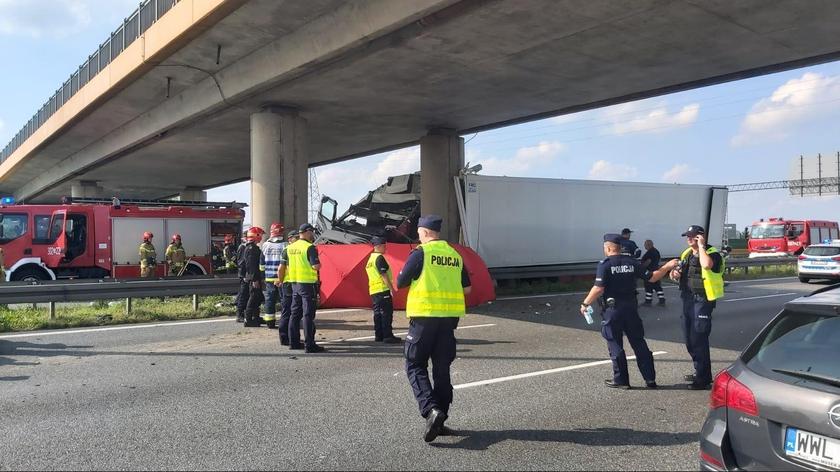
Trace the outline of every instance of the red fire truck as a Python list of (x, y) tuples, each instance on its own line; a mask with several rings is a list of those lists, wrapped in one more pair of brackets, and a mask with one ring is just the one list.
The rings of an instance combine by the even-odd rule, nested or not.
[(179, 233), (189, 261), (184, 273), (190, 275), (211, 274), (213, 270), (211, 259), (211, 245), (223, 241), (225, 234), (240, 235), (244, 217), (243, 204), (231, 203), (162, 201), (74, 198), (71, 203), (58, 205), (0, 205), (0, 247), (4, 249), (7, 280), (14, 281), (52, 280), (66, 278), (131, 278), (139, 276), (139, 247), (145, 230), (153, 233), (158, 262), (156, 270), (158, 276), (164, 276), (168, 270), (164, 261), (165, 250), (173, 234)]
[(770, 218), (766, 220), (762, 219), (750, 226), (748, 245), (750, 258), (758, 257), (798, 255), (807, 247), (812, 244), (817, 244), (825, 240), (838, 239), (838, 223), (833, 221), (805, 220), (786, 220), (782, 218)]

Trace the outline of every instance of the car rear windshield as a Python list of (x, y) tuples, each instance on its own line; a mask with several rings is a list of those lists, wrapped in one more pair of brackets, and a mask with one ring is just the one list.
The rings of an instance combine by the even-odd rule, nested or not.
[(840, 247), (817, 247), (811, 246), (806, 248), (804, 252), (805, 255), (816, 256), (833, 256), (840, 255)]
[[(789, 382), (808, 382), (811, 387), (835, 391), (840, 389), (836, 383), (814, 380), (814, 376), (835, 379), (840, 383), (840, 316), (804, 312), (793, 309), (786, 309), (772, 322), (743, 354), (742, 359), (750, 369), (766, 377)], [(778, 371), (800, 372), (804, 374), (798, 377), (782, 373)]]

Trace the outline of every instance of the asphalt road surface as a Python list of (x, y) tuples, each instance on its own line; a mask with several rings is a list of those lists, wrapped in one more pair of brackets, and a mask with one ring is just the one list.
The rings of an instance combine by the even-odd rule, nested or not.
[[(456, 391), (448, 425), (458, 430), (458, 436), (440, 438), (430, 445), (422, 441), (423, 423), (405, 377), (401, 346), (373, 343), (370, 311), (328, 310), (318, 313), (319, 338), (329, 352), (308, 355), (280, 347), (275, 330), (244, 328), (230, 318), (117, 327), (0, 335), (0, 469), (589, 469), (634, 470), (696, 469), (698, 432), (707, 413), (708, 391), (686, 391), (681, 377), (693, 370), (681, 340), (676, 289), (667, 288), (668, 306), (642, 309), (650, 347), (655, 353), (660, 390), (616, 391), (603, 387), (603, 379), (612, 376), (606, 346), (596, 328), (588, 326), (576, 310), (582, 294), (505, 299), (471, 310), (458, 329), (458, 357), (452, 367)], [(725, 368), (785, 302), (820, 287), (788, 279), (732, 283), (714, 314), (712, 341), (714, 369)], [(644, 384), (631, 360), (631, 384)], [(402, 334), (407, 322), (399, 313), (394, 321)]]

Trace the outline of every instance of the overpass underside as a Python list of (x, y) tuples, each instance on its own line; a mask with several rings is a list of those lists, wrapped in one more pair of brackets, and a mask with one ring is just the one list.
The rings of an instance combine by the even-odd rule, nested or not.
[(840, 58), (840, 9), (832, 0), (719, 0), (508, 0), (430, 0), (310, 1), (242, 0), (225, 3), (230, 12), (213, 19), (167, 56), (144, 62), (137, 77), (122, 84), (23, 155), (14, 154), (0, 166), (0, 188), (30, 202), (53, 200), (83, 185), (92, 192), (156, 199), (253, 178), (254, 219), (259, 225), (281, 217), (296, 224), (306, 217), (306, 168), (420, 143), (424, 176), (424, 209), (454, 215), (450, 176), (463, 164), (463, 142), (459, 134), (833, 60)]

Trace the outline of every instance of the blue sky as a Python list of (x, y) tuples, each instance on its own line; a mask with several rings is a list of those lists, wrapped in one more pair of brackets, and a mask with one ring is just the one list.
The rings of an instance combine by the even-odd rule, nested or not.
[[(801, 155), (814, 159), (818, 153), (834, 157), (840, 148), (840, 61), (696, 90), (466, 136), (466, 160), (484, 165), (483, 174), (636, 181), (725, 184), (787, 179), (791, 161)], [(21, 126), (135, 7), (137, 0), (0, 0), (0, 63), (7, 66), (0, 78), (0, 147), (4, 146)], [(321, 193), (333, 196), (345, 207), (389, 176), (419, 170), (419, 149), (411, 148), (315, 169)], [(781, 190), (732, 194), (729, 200), (729, 221), (743, 226), (760, 217), (840, 219), (840, 197), (793, 198)], [(249, 201), (249, 184), (241, 183), (209, 191), (211, 199)]]

